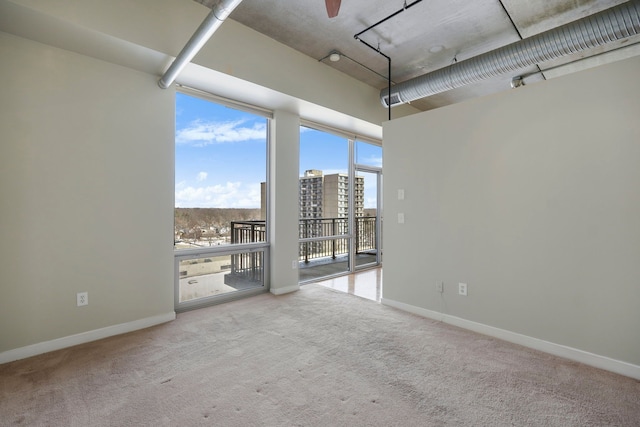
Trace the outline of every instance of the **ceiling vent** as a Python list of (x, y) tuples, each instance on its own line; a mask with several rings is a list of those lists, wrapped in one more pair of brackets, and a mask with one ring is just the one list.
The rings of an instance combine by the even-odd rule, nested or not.
[[(390, 97), (391, 101), (391, 106), (394, 106), (398, 104), (402, 104), (404, 103), (400, 97), (400, 93), (394, 93), (392, 92)], [(389, 104), (389, 100), (388, 89), (384, 90), (387, 95), (382, 97), (382, 102), (384, 106), (388, 108), (390, 106)]]
[(383, 105), (388, 108), (390, 96), (392, 106), (437, 94), (496, 76), (517, 71), (527, 67), (640, 34), (640, 0), (631, 0), (620, 5), (494, 50), (395, 85), (391, 89), (390, 95), (388, 87), (380, 91), (380, 98)]

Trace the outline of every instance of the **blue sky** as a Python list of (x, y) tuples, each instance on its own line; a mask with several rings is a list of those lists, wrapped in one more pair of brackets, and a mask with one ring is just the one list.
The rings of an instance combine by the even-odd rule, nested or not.
[(232, 109), (198, 98), (178, 93), (176, 97), (176, 130), (175, 207), (260, 208), (260, 182), (265, 181), (266, 173), (266, 118)]
[[(267, 118), (225, 107), (218, 104), (188, 95), (176, 93), (176, 130), (175, 207), (260, 208), (260, 182), (266, 181), (266, 144)], [(346, 139), (312, 129), (304, 128), (301, 134), (300, 159), (300, 176), (308, 169), (321, 169), (327, 174), (339, 172), (346, 173), (348, 168), (348, 144)], [(367, 144), (357, 143), (357, 159), (363, 163), (381, 166), (381, 149)]]

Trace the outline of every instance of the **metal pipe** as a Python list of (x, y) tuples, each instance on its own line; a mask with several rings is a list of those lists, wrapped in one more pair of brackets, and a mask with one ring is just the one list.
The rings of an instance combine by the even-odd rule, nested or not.
[(386, 21), (394, 17), (400, 13), (410, 8), (416, 4), (421, 2), (423, 0), (417, 0), (415, 1), (409, 5), (407, 5), (405, 0), (404, 6), (403, 8), (388, 16), (379, 21), (363, 30), (355, 35), (354, 38), (358, 39), (358, 35), (359, 36), (364, 33)]
[(474, 57), (395, 85), (390, 93), (385, 89), (381, 90), (380, 95), (381, 102), (385, 106), (401, 104), (443, 92), (486, 79), (525, 68), (540, 63), (585, 50), (590, 49), (618, 40), (640, 34), (640, 0), (631, 0), (601, 12)]
[(211, 11), (197, 29), (170, 66), (159, 80), (158, 84), (160, 88), (165, 89), (171, 86), (184, 67), (188, 64), (231, 13), (243, 0), (222, 0), (213, 6)]
[[(391, 60), (390, 56), (386, 55), (379, 50), (381, 49), (374, 47), (360, 38), (359, 36), (377, 26), (381, 24), (412, 7), (417, 4), (423, 0), (417, 0), (407, 6), (406, 0), (405, 0), (403, 8), (384, 18), (373, 24), (353, 36), (355, 39), (361, 42), (370, 48), (376, 51), (387, 59), (388, 63), (388, 85), (387, 90), (388, 98), (391, 99), (391, 87), (392, 83), (391, 76)], [(391, 120), (391, 108), (392, 104), (385, 105), (388, 109), (388, 119)]]
[[(355, 35), (354, 38), (373, 50), (374, 50), (381, 55), (387, 59), (388, 63), (388, 84), (387, 89), (388, 97), (391, 98), (391, 82), (392, 84), (391, 75), (391, 57), (381, 52), (379, 48), (374, 47), (365, 41), (359, 38), (358, 35)], [(385, 105), (386, 108), (388, 108), (388, 120), (391, 120), (391, 105)]]
[[(388, 76), (386, 76), (361, 63), (358, 61), (341, 52), (336, 50), (332, 50), (331, 52), (320, 59), (319, 58), (318, 62), (321, 62), (330, 57), (333, 53), (340, 55), (341, 58), (344, 57), (362, 67), (373, 73), (386, 80), (388, 80)], [(391, 83), (393, 84), (397, 83), (392, 80)]]
[[(388, 62), (388, 82), (387, 91), (389, 99), (391, 98), (391, 58), (387, 56)], [(388, 120), (391, 121), (392, 117), (391, 109), (391, 105), (387, 106), (388, 112)]]

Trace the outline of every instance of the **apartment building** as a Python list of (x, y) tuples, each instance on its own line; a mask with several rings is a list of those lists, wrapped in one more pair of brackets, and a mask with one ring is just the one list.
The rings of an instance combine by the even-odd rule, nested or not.
[[(349, 210), (348, 195), (349, 178), (347, 174), (339, 173), (324, 175), (322, 170), (306, 170), (299, 182), (300, 218), (347, 218)], [(358, 217), (364, 216), (364, 178), (361, 176), (355, 176), (354, 196), (355, 216)]]

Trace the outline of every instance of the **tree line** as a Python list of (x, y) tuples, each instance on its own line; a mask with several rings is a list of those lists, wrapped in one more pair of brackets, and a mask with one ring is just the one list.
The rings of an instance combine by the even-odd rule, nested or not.
[(225, 208), (175, 208), (174, 217), (176, 234), (186, 238), (196, 238), (200, 236), (204, 233), (209, 234), (214, 234), (221, 237), (229, 234), (230, 225), (232, 221), (241, 221), (260, 220), (261, 213), (261, 209)]

